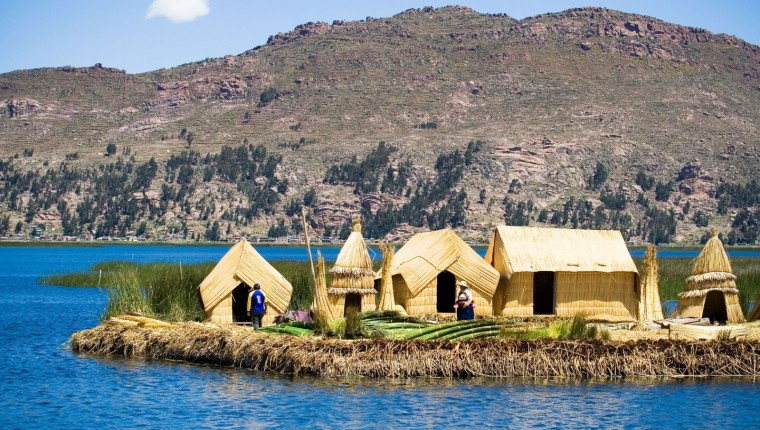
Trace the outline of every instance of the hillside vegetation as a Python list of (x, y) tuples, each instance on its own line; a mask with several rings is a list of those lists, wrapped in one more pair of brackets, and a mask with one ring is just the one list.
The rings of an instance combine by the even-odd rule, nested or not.
[(301, 232), (300, 207), (310, 207), (308, 221), (317, 233), (328, 236), (347, 234), (349, 216), (362, 213), (367, 235), (400, 241), (418, 230), (452, 227), (468, 240), (485, 241), (496, 224), (621, 229), (627, 239), (639, 242), (699, 242), (709, 227), (717, 227), (729, 243), (753, 244), (757, 242), (760, 186), (754, 179), (760, 156), (760, 48), (733, 37), (662, 22), (654, 18), (599, 8), (576, 9), (518, 20), (502, 15), (481, 14), (463, 7), (411, 9), (392, 17), (358, 22), (306, 23), (240, 55), (207, 60), (137, 75), (98, 65), (87, 68), (61, 67), (0, 74), (0, 236), (47, 234), (156, 237), (163, 234), (188, 239), (226, 239), (239, 234), (279, 236)]

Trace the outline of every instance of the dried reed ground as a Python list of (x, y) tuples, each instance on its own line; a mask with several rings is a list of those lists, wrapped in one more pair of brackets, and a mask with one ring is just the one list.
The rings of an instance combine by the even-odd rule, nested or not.
[(619, 378), (641, 376), (760, 376), (760, 341), (724, 342), (698, 342), (654, 340), (624, 342), (488, 339), (462, 342), (442, 341), (404, 341), (380, 339), (350, 341), (319, 338), (302, 338), (253, 332), (249, 329), (232, 326), (224, 327), (209, 324), (187, 323), (175, 328), (144, 328), (107, 324), (75, 333), (70, 340), (72, 351), (95, 354), (109, 354), (156, 359), (169, 359), (270, 371), (293, 375), (311, 375), (333, 377), (410, 377), (427, 376), (452, 378), (478, 376), (509, 377)]

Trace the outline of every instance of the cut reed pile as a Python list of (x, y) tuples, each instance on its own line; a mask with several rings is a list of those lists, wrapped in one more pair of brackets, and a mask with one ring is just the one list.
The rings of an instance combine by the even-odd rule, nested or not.
[(348, 341), (319, 338), (271, 335), (233, 326), (225, 327), (192, 323), (186, 323), (175, 328), (144, 328), (119, 325), (103, 325), (73, 334), (70, 340), (72, 351), (95, 354), (111, 354), (152, 359), (167, 359), (232, 366), (293, 375), (310, 375), (332, 377), (414, 377), (427, 376), (453, 378), (481, 376), (504, 378), (511, 377), (617, 378), (648, 376), (760, 376), (760, 342), (752, 341), (729, 342), (725, 341), (705, 342), (665, 341), (605, 342), (599, 341), (484, 339), (463, 342), (451, 341), (420, 341), (377, 339)]

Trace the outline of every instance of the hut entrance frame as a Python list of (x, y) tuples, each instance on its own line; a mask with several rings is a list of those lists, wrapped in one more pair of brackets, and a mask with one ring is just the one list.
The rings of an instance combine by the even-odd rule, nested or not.
[(436, 311), (439, 313), (453, 313), (454, 311), (453, 305), (456, 299), (456, 279), (455, 275), (445, 269), (437, 275), (436, 284), (437, 282), (436, 291)]
[(556, 293), (555, 284), (555, 272), (544, 271), (534, 272), (533, 283), (533, 315), (552, 315), (556, 314), (556, 302), (555, 297)]
[(231, 293), (232, 301), (232, 322), (243, 322), (251, 320), (247, 315), (247, 305), (248, 295), (251, 289), (246, 283), (240, 283), (237, 287), (233, 289)]
[(704, 318), (709, 318), (711, 322), (717, 321), (723, 323), (728, 320), (727, 308), (725, 296), (722, 291), (713, 290), (706, 293), (702, 316)]
[(344, 315), (349, 315), (350, 312), (360, 313), (362, 310), (362, 298), (361, 294), (355, 293), (349, 293), (345, 295), (344, 311)]

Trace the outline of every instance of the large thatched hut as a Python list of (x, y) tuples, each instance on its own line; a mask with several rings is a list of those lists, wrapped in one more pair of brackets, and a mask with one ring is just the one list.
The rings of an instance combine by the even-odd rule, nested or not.
[(248, 293), (255, 283), (259, 283), (268, 303), (267, 312), (263, 319), (262, 324), (271, 324), (276, 316), (283, 313), (287, 310), (292, 294), (292, 285), (253, 248), (250, 243), (244, 239), (233, 245), (199, 286), (200, 293), (207, 316), (213, 323), (228, 324), (239, 321), (250, 321), (246, 313)]
[(686, 284), (683, 292), (679, 293), (679, 302), (673, 316), (708, 318), (712, 321), (739, 323), (746, 321), (739, 302), (739, 293), (735, 282), (736, 276), (732, 274), (731, 265), (722, 243), (714, 231), (713, 236), (708, 240), (698, 257), (694, 261), (691, 276), (686, 279)]
[(500, 273), (499, 285), (493, 304), (495, 313), (507, 316), (555, 315), (568, 317), (582, 314), (599, 320), (618, 321), (636, 320), (638, 311), (637, 270), (620, 232), (608, 230), (587, 230), (500, 226), (495, 231), (484, 259)]
[(468, 245), (450, 229), (415, 234), (393, 257), (391, 270), (394, 300), (411, 315), (442, 313), (454, 313), (454, 304), (457, 292), (456, 281), (466, 281), (472, 291), (476, 306), (476, 315), (492, 315), (492, 298), (495, 292), (499, 277), (498, 272), (491, 267)]
[(332, 308), (331, 314), (336, 317), (345, 315), (351, 309), (358, 312), (370, 311), (376, 308), (375, 300), (377, 292), (374, 288), (374, 274), (372, 261), (369, 255), (368, 248), (362, 236), (360, 220), (356, 218), (353, 222), (352, 231), (341, 249), (334, 265), (330, 270), (331, 278), (331, 284), (327, 292)]

